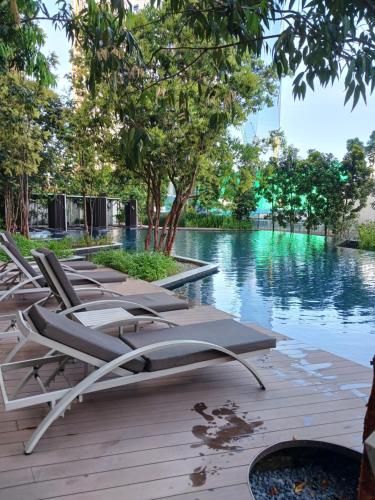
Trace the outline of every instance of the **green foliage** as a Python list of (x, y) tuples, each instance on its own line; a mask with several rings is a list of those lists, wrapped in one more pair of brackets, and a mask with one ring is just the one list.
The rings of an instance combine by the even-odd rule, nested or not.
[(335, 194), (339, 192), (341, 183), (342, 182), (339, 162), (330, 154), (326, 154), (313, 150), (308, 152), (308, 157), (300, 162), (300, 191), (303, 195), (303, 205), (302, 210), (304, 214), (304, 224), (308, 231), (316, 228), (319, 224), (323, 224), (326, 231), (330, 228), (334, 229), (337, 225), (339, 214), (337, 210), (337, 205), (341, 202)]
[[(273, 63), (279, 76), (294, 74), (293, 89), (295, 97), (304, 98), (308, 85), (312, 90), (316, 81), (325, 86), (343, 76), (346, 93), (345, 102), (352, 100), (354, 107), (361, 97), (366, 101), (366, 86), (372, 91), (375, 86), (374, 62), (375, 58), (375, 7), (372, 1), (345, 2), (341, 0), (326, 2), (319, 0), (303, 1), (299, 4), (294, 0), (277, 0), (257, 2), (225, 0), (217, 3), (210, 0), (171, 0), (150, 2), (158, 8), (152, 24), (158, 29), (163, 23), (171, 21), (179, 25), (178, 37), (174, 45), (162, 35), (155, 38), (151, 57), (143, 53), (141, 39), (150, 23), (139, 25), (129, 3), (116, 1), (87, 2), (86, 8), (75, 14), (69, 0), (59, 0), (57, 13), (50, 15), (45, 2), (33, 0), (0, 0), (0, 68), (22, 70), (48, 83), (48, 59), (43, 56), (40, 49), (43, 44), (43, 34), (36, 20), (40, 17), (49, 20), (57, 27), (64, 29), (70, 40), (79, 38), (79, 44), (88, 59), (87, 83), (93, 92), (101, 81), (108, 81), (114, 91), (119, 84), (131, 84), (134, 77), (133, 61), (150, 75), (167, 54), (173, 54), (168, 78), (186, 76), (186, 71), (192, 64), (199, 65), (203, 54), (209, 53), (217, 69), (217, 74), (224, 74), (233, 56), (239, 62), (249, 54), (258, 58), (265, 52), (272, 52)], [(187, 50), (194, 54), (193, 60), (183, 60)], [(283, 20), (288, 20), (272, 33), (270, 27), (275, 23), (278, 28)], [(227, 48), (233, 48), (233, 55), (228, 52)]]
[(153, 281), (165, 278), (179, 272), (180, 268), (179, 264), (171, 257), (158, 252), (128, 252), (121, 250), (109, 250), (97, 253), (91, 258), (95, 263), (115, 269), (134, 277), (148, 281)]
[[(31, 257), (31, 250), (39, 248), (48, 248), (52, 250), (59, 258), (69, 257), (73, 254), (71, 242), (70, 238), (59, 239), (53, 240), (37, 240), (39, 239), (32, 240), (25, 237), (19, 234), (14, 234), (13, 237), (16, 242), (18, 248), (22, 254), (27, 257)], [(9, 257), (2, 251), (0, 251), (0, 261), (5, 262), (9, 262)]]
[[(96, 246), (112, 244), (112, 238), (109, 236), (105, 236), (95, 239), (87, 235), (81, 238), (75, 238), (67, 237), (59, 239), (43, 240), (45, 239), (29, 239), (19, 234), (13, 234), (13, 237), (16, 242), (18, 248), (22, 254), (27, 257), (31, 257), (31, 250), (39, 248), (47, 248), (51, 250), (56, 254), (58, 258), (65, 258), (73, 255), (73, 250), (77, 248)], [(0, 251), (0, 261), (4, 262), (8, 262), (9, 258), (4, 252)]]
[(37, 192), (45, 192), (46, 186), (50, 188), (56, 174), (60, 167), (64, 151), (60, 147), (60, 136), (65, 124), (62, 118), (62, 104), (57, 95), (17, 73), (9, 73), (0, 77), (0, 186), (5, 204), (5, 220), (7, 229), (12, 230), (19, 224), (22, 233), (28, 236), (29, 192), (33, 189)]
[(214, 209), (231, 210), (239, 220), (249, 218), (250, 212), (256, 209), (256, 200), (254, 188), (254, 183), (256, 172), (262, 164), (260, 157), (265, 147), (259, 142), (255, 142), (248, 144), (242, 144), (237, 140), (230, 137), (229, 133), (222, 137), (216, 146), (209, 151), (206, 157), (206, 162), (198, 173), (197, 185), (193, 201), (194, 206), (209, 210)]
[[(112, 9), (107, 2), (90, 2), (87, 12), (82, 12), (74, 26), (81, 28), (82, 44), (90, 53), (90, 85), (107, 78), (113, 87), (121, 80), (127, 83), (132, 82), (133, 68), (129, 60), (136, 57), (150, 74), (166, 54), (173, 54), (173, 60), (170, 66), (170, 77), (184, 75), (191, 64), (200, 64), (202, 54), (209, 53), (217, 68), (219, 74), (225, 72), (231, 56), (228, 52), (228, 47), (234, 49), (234, 56), (238, 62), (249, 54), (260, 57), (263, 52), (272, 52), (273, 63), (280, 78), (291, 73), (295, 75), (293, 83), (293, 94), (298, 98), (304, 98), (308, 85), (312, 90), (316, 81), (325, 86), (343, 76), (346, 90), (345, 102), (352, 100), (354, 107), (360, 98), (366, 99), (366, 85), (370, 86), (370, 92), (375, 86), (374, 62), (375, 58), (375, 5), (369, 1), (344, 2), (340, 0), (325, 2), (319, 0), (303, 1), (299, 4), (294, 0), (275, 0), (267, 2), (234, 1), (228, 0), (217, 3), (207, 0), (194, 1), (186, 0), (159, 0), (151, 3), (160, 8), (152, 24), (157, 25), (176, 19), (179, 25), (179, 37), (173, 45), (162, 35), (155, 39), (152, 58), (146, 57), (140, 49), (140, 41), (143, 31), (122, 2), (111, 2)], [(192, 51), (195, 55), (193, 62), (183, 59), (187, 51)], [(281, 29), (270, 30), (274, 22)], [(143, 27), (148, 28), (148, 23), (144, 23)]]
[(280, 225), (284, 227), (289, 224), (292, 232), (294, 229), (294, 225), (301, 220), (302, 214), (301, 184), (300, 167), (297, 155), (297, 150), (287, 145), (283, 150), (280, 159), (272, 158), (270, 164), (274, 163), (273, 168), (273, 182), (277, 189), (277, 203), (274, 209), (274, 216)]
[(272, 157), (266, 168), (261, 171), (257, 188), (259, 195), (265, 197), (271, 204), (271, 215), (273, 220), (277, 220), (283, 226), (290, 225), (292, 231), (295, 223), (301, 220), (309, 231), (322, 223), (327, 231), (328, 227), (336, 234), (342, 234), (351, 226), (366, 203), (368, 197), (374, 188), (374, 182), (371, 169), (366, 163), (366, 153), (363, 145), (357, 138), (347, 141), (348, 150), (341, 163), (336, 160), (333, 156), (315, 151), (309, 151), (307, 158), (303, 160), (297, 157), (297, 151), (284, 144), (280, 157)]
[(0, 74), (4, 74), (8, 72), (21, 72), (27, 75), (35, 77), (41, 84), (47, 86), (55, 84), (55, 78), (51, 71), (56, 62), (55, 55), (46, 56), (42, 50), (45, 40), (45, 36), (43, 31), (36, 19), (39, 8), (42, 13), (45, 7), (41, 8), (42, 3), (36, 0), (0, 0)]
[(375, 251), (375, 222), (368, 222), (359, 225), (358, 229), (359, 237), (359, 248), (366, 250), (371, 250)]
[(104, 235), (98, 238), (94, 238), (90, 235), (86, 234), (79, 238), (73, 238), (67, 237), (62, 240), (66, 241), (70, 248), (76, 248), (89, 247), (96, 246), (109, 245), (113, 243), (112, 237), (109, 235)]
[(185, 217), (185, 227), (208, 228), (213, 228), (225, 230), (252, 230), (252, 222), (249, 220), (239, 220), (236, 218), (228, 216), (217, 215), (211, 214), (209, 215), (193, 213), (189, 212)]

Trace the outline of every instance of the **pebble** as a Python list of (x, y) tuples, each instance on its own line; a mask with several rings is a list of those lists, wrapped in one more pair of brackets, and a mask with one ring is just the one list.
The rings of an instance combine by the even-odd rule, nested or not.
[(327, 500), (355, 500), (358, 480), (358, 470), (345, 465), (337, 466), (333, 465), (329, 470), (316, 463), (298, 467), (269, 470), (258, 470), (254, 469), (250, 474), (250, 483), (253, 495), (256, 500), (263, 500), (267, 499), (280, 500), (291, 500), (295, 499), (304, 500), (318, 500), (322, 499)]

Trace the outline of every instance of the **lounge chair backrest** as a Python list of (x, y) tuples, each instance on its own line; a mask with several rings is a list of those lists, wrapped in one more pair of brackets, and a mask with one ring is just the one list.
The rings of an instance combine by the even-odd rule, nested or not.
[(4, 231), (1, 233), (1, 237), (3, 241), (6, 241), (14, 245), (14, 246), (18, 246), (17, 245), (12, 235), (9, 231)]
[[(35, 305), (30, 308), (27, 314), (37, 332), (41, 335), (68, 347), (83, 353), (105, 361), (110, 361), (128, 352), (134, 350), (118, 338), (99, 331), (88, 328), (63, 316), (59, 315), (40, 306)], [(140, 357), (131, 361), (125, 368), (131, 371), (138, 372), (142, 371), (145, 365), (145, 360)]]
[(11, 259), (20, 271), (22, 271), (28, 278), (32, 277), (36, 277), (40, 274), (30, 263), (21, 253), (16, 246), (11, 243), (12, 242), (7, 241), (3, 238), (1, 245), (2, 248)]
[(63, 309), (73, 307), (82, 304), (82, 302), (75, 291), (70, 281), (55, 254), (50, 250), (46, 248), (39, 248), (32, 253), (40, 269), (52, 291), (61, 301), (61, 305)]

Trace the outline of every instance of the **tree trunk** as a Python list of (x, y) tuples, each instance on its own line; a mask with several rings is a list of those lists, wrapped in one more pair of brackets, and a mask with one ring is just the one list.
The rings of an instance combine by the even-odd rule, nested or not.
[(88, 221), (87, 206), (87, 199), (86, 194), (83, 194), (83, 203), (84, 221), (84, 231), (85, 235), (89, 235)]
[(161, 203), (161, 199), (160, 201), (161, 196), (160, 187), (158, 186), (154, 188), (154, 218), (153, 222), (154, 228), (154, 249), (155, 251), (159, 251), (159, 231), (160, 221)]
[(4, 200), (5, 216), (5, 220), (6, 230), (12, 233), (14, 233), (16, 229), (15, 217), (14, 208), (14, 195), (12, 187), (7, 183), (4, 188)]
[[(362, 459), (358, 491), (358, 500), (375, 500), (375, 477), (372, 471), (366, 451), (365, 447), (364, 449)], [(363, 442), (375, 431), (375, 355), (371, 363), (373, 367), (373, 381), (372, 388), (367, 405), (367, 409), (364, 421)]]
[(182, 211), (186, 203), (186, 201), (180, 203), (175, 212), (173, 225), (168, 233), (167, 239), (165, 245), (164, 252), (168, 255), (170, 255), (175, 241), (177, 231), (178, 223)]
[(27, 174), (22, 174), (20, 177), (20, 203), (21, 207), (20, 214), (20, 233), (27, 238), (29, 238), (29, 201), (28, 182), (28, 178)]
[(148, 184), (147, 194), (147, 198), (146, 207), (147, 213), (148, 227), (146, 236), (145, 241), (145, 251), (149, 250), (151, 242), (151, 238), (153, 225), (153, 202), (150, 187)]
[(93, 229), (94, 211), (96, 200), (93, 201), (93, 197), (91, 196), (89, 197), (90, 213), (90, 221), (89, 228), (91, 237), (93, 237)]

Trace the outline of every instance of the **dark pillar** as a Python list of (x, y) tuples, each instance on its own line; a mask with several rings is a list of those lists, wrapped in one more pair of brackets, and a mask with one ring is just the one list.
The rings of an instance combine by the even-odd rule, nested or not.
[(95, 197), (86, 199), (87, 207), (88, 225), (98, 229), (108, 229), (107, 204), (107, 197)]
[(66, 194), (53, 196), (48, 201), (48, 227), (54, 229), (62, 230), (63, 231), (67, 231), (66, 203)]
[(137, 200), (128, 200), (125, 204), (125, 227), (135, 228), (138, 226), (137, 209)]

